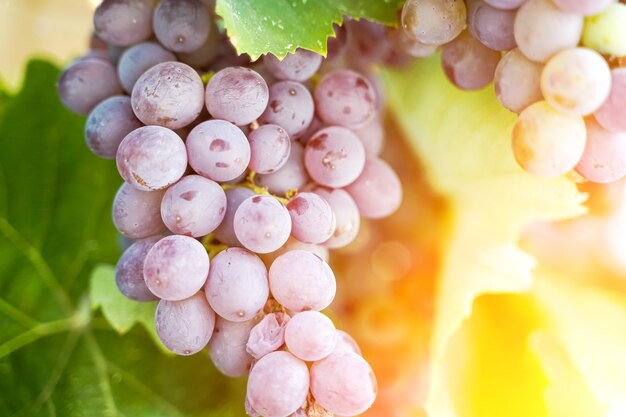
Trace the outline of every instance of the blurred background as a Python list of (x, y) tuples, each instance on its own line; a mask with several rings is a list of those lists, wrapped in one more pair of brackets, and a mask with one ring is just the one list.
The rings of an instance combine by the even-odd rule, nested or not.
[(66, 63), (72, 58), (84, 53), (92, 28), (92, 12), (99, 2), (95, 0), (0, 0), (0, 77), (4, 83), (13, 88), (17, 86), (23, 75), (24, 67), (28, 59), (35, 56), (45, 58), (60, 65)]

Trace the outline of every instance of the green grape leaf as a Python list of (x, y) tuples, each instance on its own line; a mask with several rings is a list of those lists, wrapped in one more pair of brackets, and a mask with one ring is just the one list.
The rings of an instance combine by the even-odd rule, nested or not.
[[(188, 358), (162, 354), (148, 333), (140, 326), (129, 327), (133, 321), (148, 322), (148, 312), (139, 307), (127, 318), (112, 314), (110, 309), (131, 310), (112, 295), (114, 280), (110, 267), (94, 269), (99, 264), (114, 264), (120, 254), (117, 235), (110, 218), (111, 203), (120, 180), (113, 161), (100, 160), (89, 152), (83, 140), (84, 117), (73, 115), (60, 104), (54, 87), (60, 71), (46, 62), (34, 61), (28, 65), (24, 86), (17, 95), (0, 96), (0, 392), (0, 416), (52, 416), (214, 417), (245, 415), (243, 404), (245, 386), (242, 381), (219, 376), (205, 352)], [(92, 307), (90, 297), (108, 314), (107, 319)]]
[(446, 346), (465, 318), (471, 315), (474, 299), (482, 294), (527, 292), (532, 284), (532, 269), (537, 261), (519, 248), (518, 241), (523, 228), (534, 221), (567, 219), (585, 213), (582, 204), (585, 198), (570, 179), (563, 177), (548, 180), (534, 177), (522, 171), (513, 158), (509, 137), (516, 116), (499, 105), (491, 87), (475, 92), (460, 91), (446, 79), (440, 66), (439, 56), (434, 56), (403, 70), (389, 70), (382, 73), (390, 108), (421, 160), (432, 187), (448, 201), (448, 234), (444, 239), (442, 270), (438, 283), (434, 332), (431, 344), (433, 363), (431, 370), (431, 389), (427, 403), (430, 416), (451, 416), (450, 384), (454, 383), (443, 371), (446, 360)]
[(137, 302), (129, 299), (122, 295), (115, 283), (115, 269), (112, 265), (100, 264), (95, 267), (90, 276), (90, 287), (89, 292), (91, 307), (94, 310), (101, 309), (103, 315), (109, 323), (118, 333), (123, 334), (127, 333), (135, 324), (140, 324), (150, 335), (158, 346), (165, 354), (172, 354), (160, 341), (156, 333), (154, 322), (154, 318), (156, 302)]
[(333, 23), (341, 23), (345, 15), (355, 19), (364, 18), (389, 25), (395, 25), (397, 21), (397, 12), (404, 0), (346, 0), (342, 1), (324, 0), (217, 0), (216, 11), (223, 19), (228, 36), (239, 54), (248, 53), (253, 60), (266, 53), (271, 53), (281, 58), (299, 47), (325, 55), (327, 50), (327, 37), (334, 36)]

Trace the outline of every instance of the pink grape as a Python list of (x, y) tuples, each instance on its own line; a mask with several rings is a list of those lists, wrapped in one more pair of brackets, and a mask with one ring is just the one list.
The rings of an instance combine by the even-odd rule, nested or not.
[(609, 130), (617, 132), (626, 132), (626, 68), (616, 68), (611, 71), (611, 90), (607, 99), (594, 114), (595, 118), (600, 125)]
[(337, 330), (337, 343), (335, 349), (335, 351), (343, 350), (347, 350), (362, 356), (362, 352), (355, 339), (350, 335), (346, 332), (341, 330)]
[(323, 122), (332, 125), (351, 127), (356, 127), (367, 122), (374, 117), (377, 111), (377, 101), (375, 89), (369, 80), (362, 75), (352, 70), (340, 69), (325, 74), (316, 86), (314, 93), (315, 104), (317, 113)]
[(292, 225), (291, 235), (300, 241), (306, 243), (319, 244), (329, 239), (332, 235), (336, 226), (336, 222), (334, 214), (329, 204), (321, 197), (315, 193), (303, 192), (291, 198), (288, 202), (286, 206), (291, 217)]
[(438, 45), (426, 44), (419, 41), (411, 37), (401, 28), (388, 29), (387, 36), (394, 51), (400, 54), (418, 58), (425, 58), (434, 54), (437, 50), (439, 46)]
[(198, 117), (203, 108), (204, 102), (204, 86), (199, 75), (192, 67), (180, 62), (163, 62), (150, 68), (139, 77), (133, 88), (131, 97), (133, 109), (137, 117), (146, 125), (158, 125), (174, 129), (179, 129), (190, 124)]
[(299, 241), (293, 237), (290, 237), (288, 241), (280, 248), (272, 253), (262, 255), (262, 259), (266, 265), (270, 266), (276, 258), (285, 253), (292, 250), (304, 250), (312, 253), (328, 263), (330, 258), (329, 249), (321, 244), (308, 244)]
[(226, 196), (220, 185), (213, 181), (198, 175), (188, 175), (172, 186), (165, 193), (161, 206), (161, 215), (169, 230), (176, 234), (198, 237), (206, 235), (216, 229), (222, 221), (226, 211)]
[(285, 342), (287, 347), (292, 354), (300, 359), (307, 361), (315, 361), (323, 359), (333, 352), (337, 342), (337, 335), (335, 327), (330, 319), (323, 314), (317, 311), (305, 311), (296, 314), (288, 322), (285, 329)]
[(323, 244), (329, 248), (334, 249), (346, 246), (356, 238), (360, 227), (360, 214), (356, 204), (348, 192), (342, 189), (330, 189), (322, 187), (319, 187), (308, 190), (318, 194), (324, 198), (331, 206), (335, 215), (336, 223), (336, 227), (332, 237)]
[(514, 24), (514, 34), (517, 45), (524, 55), (535, 62), (545, 62), (556, 53), (563, 50), (575, 47), (579, 42), (582, 34), (583, 16), (562, 11), (550, 0), (527, 0), (517, 12)]
[(399, 178), (393, 169), (383, 160), (374, 156), (367, 158), (364, 169), (358, 179), (345, 188), (354, 200), (358, 208), (361, 215), (366, 218), (373, 219), (383, 218), (390, 215), (398, 209), (402, 201), (403, 190)]
[(159, 126), (144, 126), (129, 133), (120, 143), (116, 156), (118, 170), (123, 179), (140, 190), (147, 191), (160, 190), (166, 188), (180, 179), (187, 168), (187, 155), (184, 143), (178, 135), (169, 129)]
[(305, 149), (304, 161), (308, 174), (320, 185), (336, 188), (344, 187), (356, 180), (364, 168), (365, 160), (365, 151), (361, 142), (353, 132), (345, 128), (337, 126), (332, 126), (318, 131), (309, 141)]
[(234, 229), (234, 224), (233, 222), (235, 213), (241, 202), (254, 195), (256, 195), (255, 192), (248, 188), (242, 187), (237, 187), (225, 191), (227, 201), (225, 214), (221, 224), (214, 232), (214, 236), (221, 242), (229, 247), (236, 246), (241, 246), (241, 244), (237, 238)]
[(229, 67), (219, 71), (212, 76), (206, 87), (205, 98), (207, 109), (214, 118), (227, 120), (237, 125), (246, 125), (257, 119), (263, 112), (267, 105), (269, 97), (268, 87), (264, 79), (257, 73), (250, 69), (242, 67)]
[(611, 4), (616, 2), (618, 0), (553, 0), (556, 5), (562, 10), (568, 12), (588, 16), (597, 14), (603, 11)]
[(248, 136), (251, 152), (249, 168), (259, 174), (269, 174), (276, 171), (286, 164), (291, 150), (291, 141), (286, 131), (280, 126), (272, 124), (268, 124), (259, 127), (251, 132)]
[(383, 123), (380, 117), (375, 117), (370, 121), (359, 127), (351, 129), (361, 141), (366, 153), (372, 155), (379, 155), (382, 151), (385, 141), (385, 133)]
[(311, 374), (311, 392), (316, 400), (321, 406), (338, 415), (345, 416), (353, 416), (363, 413), (372, 405), (376, 397), (377, 389), (376, 379), (370, 366), (362, 357), (348, 350), (336, 350), (329, 356), (313, 364), (310, 370)]
[(290, 190), (296, 190), (301, 188), (309, 181), (309, 177), (304, 166), (304, 148), (300, 143), (291, 141), (291, 147), (290, 154), (285, 165), (276, 171), (270, 174), (262, 174), (256, 176), (257, 184), (268, 189), (270, 192), (278, 195), (283, 194)]
[(591, 117), (586, 119), (587, 139), (585, 149), (581, 159), (575, 168), (578, 173), (590, 181), (598, 183), (607, 183), (616, 181), (626, 175), (626, 132), (617, 133), (606, 130)]
[(310, 126), (314, 113), (314, 101), (308, 89), (298, 82), (292, 81), (282, 81), (274, 84), (269, 88), (269, 103), (261, 117), (263, 122), (278, 125), (285, 129), (292, 140), (297, 138)]
[(272, 295), (281, 305), (291, 311), (298, 312), (308, 310), (318, 311), (328, 307), (336, 295), (336, 284), (335, 277), (329, 265), (323, 260), (311, 252), (303, 250), (291, 250), (277, 257), (272, 264), (269, 271), (269, 284)]
[(599, 53), (587, 48), (573, 48), (555, 54), (546, 64), (541, 75), (541, 89), (544, 97), (554, 108), (563, 113), (574, 115), (587, 115), (598, 109), (606, 99), (611, 89), (611, 75), (609, 67), (605, 60)]
[(155, 315), (155, 324), (157, 333), (160, 339), (168, 349), (179, 355), (190, 355), (198, 352), (204, 348), (211, 338), (215, 323), (215, 314), (207, 302), (202, 292), (197, 292), (188, 298), (177, 301), (161, 300), (157, 307)]
[(144, 277), (147, 285), (151, 292), (163, 300), (181, 300), (190, 297), (201, 289), (207, 279), (210, 264), (208, 254), (201, 243), (190, 237), (178, 235), (174, 235), (163, 238), (152, 247), (146, 257), (144, 264)]
[(582, 117), (566, 115), (558, 112), (545, 101), (539, 101), (526, 108), (520, 115), (513, 129), (513, 148), (515, 159), (525, 170), (534, 175), (550, 178), (565, 174), (575, 167), (582, 156), (585, 147), (586, 135), (585, 125)]
[(515, 9), (519, 8), (526, 0), (485, 0), (485, 2), (494, 7), (497, 8), (506, 10)]
[(513, 112), (519, 113), (527, 107), (543, 98), (540, 86), (541, 73), (543, 69), (543, 65), (534, 62), (525, 57), (518, 48), (510, 51), (503, 56), (496, 68), (494, 79), (494, 87), (497, 99), (504, 107)]
[(257, 195), (248, 198), (239, 205), (234, 217), (234, 228), (236, 236), (243, 246), (252, 251), (258, 253), (267, 253), (275, 251), (283, 245), (287, 240), (291, 232), (291, 218), (286, 208), (276, 198), (266, 195)]
[(205, 288), (206, 296), (211, 306), (217, 314), (228, 320), (238, 322), (250, 320), (261, 311), (267, 300), (269, 293), (267, 270), (260, 258), (249, 251), (239, 248), (229, 248), (217, 254), (212, 260), (210, 270)]
[(199, 124), (188, 134), (186, 144), (190, 165), (198, 174), (218, 182), (233, 180), (245, 172), (250, 160), (250, 145), (244, 133), (236, 126), (226, 120), (213, 119)]
[(232, 377), (240, 377), (248, 374), (252, 365), (253, 357), (246, 350), (246, 344), (248, 340), (251, 329), (255, 326), (257, 320), (253, 319), (242, 322), (232, 322), (218, 316), (216, 320), (214, 332), (209, 344), (209, 351), (211, 359), (218, 370), (223, 374)]
[(253, 367), (248, 378), (247, 389), (247, 399), (252, 409), (264, 417), (286, 417), (297, 410), (306, 399), (309, 389), (309, 371), (305, 363), (288, 352), (279, 351), (270, 353), (259, 360)]

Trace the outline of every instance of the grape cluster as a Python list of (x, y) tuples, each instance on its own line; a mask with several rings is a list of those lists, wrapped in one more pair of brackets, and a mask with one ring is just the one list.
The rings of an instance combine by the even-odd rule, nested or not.
[(282, 60), (269, 55), (256, 62), (236, 54), (226, 35), (219, 30), (211, 3), (197, 0), (105, 0), (96, 8), (91, 51), (71, 64), (61, 74), (57, 88), (62, 101), (71, 111), (88, 116), (85, 128), (86, 145), (98, 156), (115, 160), (123, 182), (113, 201), (113, 222), (118, 231), (130, 241), (116, 267), (116, 282), (123, 295), (141, 302), (158, 301), (155, 316), (156, 332), (165, 346), (178, 355), (192, 355), (207, 347), (212, 361), (221, 372), (232, 377), (248, 376), (246, 411), (252, 416), (278, 417), (334, 414), (349, 416), (360, 414), (371, 406), (376, 396), (376, 379), (354, 340), (320, 312), (331, 304), (336, 292), (336, 278), (327, 262), (329, 249), (342, 248), (356, 239), (361, 218), (376, 219), (391, 215), (401, 203), (402, 190), (398, 176), (380, 156), (384, 135), (380, 113), (381, 100), (369, 76), (348, 68), (341, 57), (347, 52), (339, 26), (333, 60), (300, 48)]
[(554, 177), (574, 171), (588, 181), (602, 183), (617, 181), (626, 175), (626, 60), (620, 57), (626, 56), (626, 5), (614, 0), (436, 0), (408, 0), (404, 5), (401, 17), (402, 33), (394, 35), (408, 53), (415, 56), (425, 56), (433, 53), (440, 46), (442, 67), (448, 79), (456, 86), (465, 90), (480, 90), (492, 81), (498, 101), (507, 109), (519, 115), (512, 133), (512, 147), (516, 161), (529, 173), (543, 177)]

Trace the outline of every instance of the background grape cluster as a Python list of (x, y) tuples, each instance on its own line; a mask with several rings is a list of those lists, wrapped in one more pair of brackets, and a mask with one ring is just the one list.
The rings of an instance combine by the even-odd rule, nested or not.
[(441, 63), (446, 76), (457, 87), (467, 90), (482, 89), (492, 82), (498, 99), (503, 106), (520, 115), (512, 133), (512, 147), (516, 160), (529, 173), (543, 177), (554, 177), (574, 171), (588, 181), (603, 183), (616, 181), (626, 175), (626, 73), (620, 57), (626, 54), (626, 5), (614, 0), (469, 0), (465, 2), (454, 0), (409, 0), (404, 4), (401, 20), (404, 31), (396, 36), (408, 52), (418, 56), (430, 55), (441, 46)]
[[(106, 0), (95, 10), (91, 50), (64, 69), (57, 87), (63, 103), (74, 112), (88, 116), (84, 132), (88, 147), (98, 156), (114, 160), (124, 181), (113, 202), (113, 223), (128, 242), (115, 271), (119, 290), (130, 299), (145, 302), (159, 300), (154, 319), (158, 336), (167, 348), (180, 355), (196, 354), (207, 347), (215, 366), (232, 378), (249, 374), (246, 410), (251, 415), (274, 417), (330, 412), (346, 416), (360, 414), (372, 405), (376, 394), (376, 379), (354, 340), (320, 312), (332, 302), (336, 291), (335, 275), (327, 263), (329, 250), (351, 244), (359, 231), (360, 217), (375, 219), (388, 216), (399, 207), (402, 197), (401, 182), (391, 167), (378, 156), (383, 147), (384, 133), (380, 117), (381, 99), (369, 75), (349, 69), (342, 56), (348, 54), (345, 42), (337, 41), (335, 56), (326, 60), (314, 53), (301, 49), (281, 60), (269, 55), (257, 63), (236, 54), (228, 39), (218, 28), (211, 4), (195, 0), (163, 0), (155, 6), (151, 0)], [(356, 24), (368, 35), (368, 23)]]

